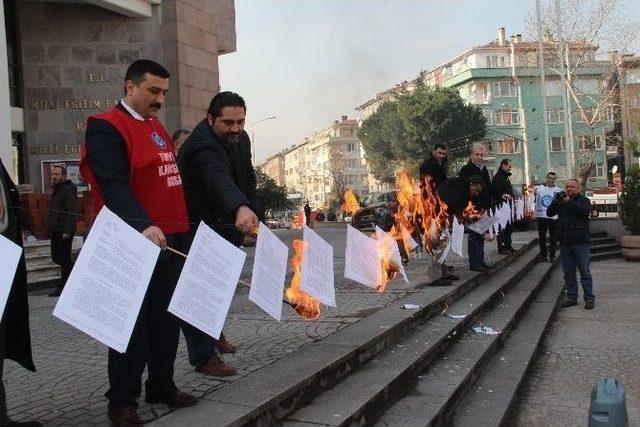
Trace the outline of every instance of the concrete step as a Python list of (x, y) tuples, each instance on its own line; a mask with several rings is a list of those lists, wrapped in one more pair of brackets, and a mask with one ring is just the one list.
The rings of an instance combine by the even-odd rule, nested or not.
[[(244, 425), (270, 425), (284, 418), (326, 391), (331, 389), (354, 372), (374, 366), (373, 362), (367, 363), (383, 351), (411, 334), (428, 332), (432, 334), (428, 344), (422, 344), (421, 352), (425, 353), (426, 349), (432, 348), (429, 354), (437, 354), (440, 348), (450, 341), (448, 337), (466, 328), (473, 318), (463, 319), (452, 324), (441, 323), (446, 318), (439, 316), (446, 305), (451, 305), (473, 290), (476, 297), (472, 312), (478, 312), (504, 289), (513, 283), (515, 277), (535, 263), (536, 251), (530, 249), (538, 243), (534, 239), (515, 253), (500, 259), (492, 271), (474, 275), (468, 280), (456, 286), (424, 289), (396, 302), (318, 342), (311, 343), (269, 365), (203, 397), (203, 402), (188, 411), (170, 414), (158, 420), (155, 424), (160, 425), (190, 424), (195, 425), (208, 425), (214, 418), (217, 425), (239, 426)], [(442, 327), (437, 330), (418, 328), (431, 318)], [(402, 310), (398, 307), (407, 303), (419, 304), (421, 308), (414, 310)], [(406, 373), (399, 372), (406, 379), (412, 368)], [(389, 370), (398, 369), (390, 366)]]
[[(386, 410), (374, 425), (379, 426), (428, 426), (447, 425), (446, 420), (460, 401), (469, 391), (475, 380), (484, 373), (483, 363), (493, 355), (504, 341), (508, 339), (510, 330), (514, 328), (522, 315), (527, 312), (530, 302), (545, 285), (556, 264), (538, 263), (529, 270), (525, 270), (526, 275), (511, 288), (507, 290), (500, 302), (486, 311), (482, 318), (482, 323), (502, 332), (497, 335), (483, 335), (467, 330), (460, 334), (447, 350), (422, 372), (417, 376), (417, 380), (402, 399)], [(493, 425), (480, 422), (475, 425)], [(458, 308), (464, 310), (464, 304)]]
[(562, 269), (556, 269), (552, 274), (547, 284), (532, 301), (529, 308), (512, 331), (501, 349), (482, 366), (480, 376), (469, 392), (460, 402), (455, 412), (448, 417), (447, 425), (471, 427), (482, 425), (500, 426), (509, 425), (509, 416), (525, 377), (538, 353), (562, 296)]
[(49, 279), (54, 278), (60, 278), (60, 266), (53, 264), (48, 265), (31, 266), (27, 272), (27, 277), (28, 287), (31, 288), (31, 284), (40, 281), (45, 278)]
[(40, 241), (30, 242), (24, 243), (23, 247), (24, 251), (26, 257), (33, 255), (46, 255), (50, 256), (51, 252), (50, 251), (50, 243), (47, 239), (47, 241)]
[(607, 252), (592, 253), (590, 259), (592, 262), (613, 259), (622, 257), (622, 251), (619, 247), (618, 249), (606, 251)]
[(608, 237), (608, 234), (604, 231), (590, 231), (589, 235), (590, 233), (591, 238), (595, 238)]
[(605, 244), (616, 243), (617, 241), (612, 237), (606, 236), (608, 237), (603, 237), (591, 238), (591, 245), (596, 245)]
[(593, 245), (593, 243), (590, 247), (590, 253), (592, 254), (605, 252), (609, 252), (617, 250), (621, 250), (620, 245), (616, 243), (609, 243), (607, 244), (603, 244)]

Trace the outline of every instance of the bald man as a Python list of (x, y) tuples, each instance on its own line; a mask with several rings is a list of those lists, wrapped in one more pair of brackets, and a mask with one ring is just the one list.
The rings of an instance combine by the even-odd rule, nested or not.
[(585, 309), (594, 309), (593, 283), (590, 271), (589, 224), (589, 215), (591, 208), (590, 200), (581, 194), (581, 183), (575, 179), (568, 179), (565, 185), (565, 191), (557, 193), (547, 210), (547, 217), (558, 215), (557, 228), (560, 244), (561, 258), (567, 294), (567, 298), (561, 306), (565, 308), (577, 305), (578, 295), (576, 267), (580, 272), (581, 283), (584, 293)]

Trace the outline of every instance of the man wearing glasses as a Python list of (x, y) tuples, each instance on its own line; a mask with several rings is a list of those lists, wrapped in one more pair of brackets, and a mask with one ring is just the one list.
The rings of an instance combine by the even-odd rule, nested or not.
[[(546, 261), (553, 262), (556, 253), (557, 241), (556, 225), (557, 215), (552, 217), (547, 216), (547, 209), (551, 204), (554, 199), (555, 195), (563, 190), (555, 185), (557, 176), (555, 172), (548, 172), (546, 179), (546, 184), (534, 187), (535, 201), (535, 213), (539, 236), (539, 247), (540, 251), (539, 258), (542, 261)], [(547, 229), (549, 232), (549, 250), (547, 251), (546, 239)]]

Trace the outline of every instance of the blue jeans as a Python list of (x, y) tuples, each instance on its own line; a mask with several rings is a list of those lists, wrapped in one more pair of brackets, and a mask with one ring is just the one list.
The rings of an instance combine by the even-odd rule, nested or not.
[(589, 267), (590, 263), (590, 249), (588, 243), (578, 243), (576, 244), (561, 244), (560, 248), (562, 265), (564, 274), (564, 278), (568, 299), (572, 301), (577, 301), (578, 297), (576, 266), (580, 272), (581, 282), (584, 294), (584, 301), (594, 301), (593, 288), (593, 282)]
[(468, 230), (468, 252), (470, 269), (475, 270), (480, 270), (485, 262), (484, 259), (484, 238), (483, 234), (480, 234), (470, 230)]

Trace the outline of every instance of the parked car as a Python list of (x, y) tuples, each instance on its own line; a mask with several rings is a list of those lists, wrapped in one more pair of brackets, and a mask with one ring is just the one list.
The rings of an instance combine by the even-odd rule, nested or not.
[(395, 190), (380, 192), (370, 192), (363, 198), (361, 208), (353, 215), (352, 222), (353, 227), (360, 230), (365, 230), (369, 231), (374, 230), (376, 225), (386, 231), (390, 230), (394, 222), (394, 216), (398, 209), (398, 205)]

